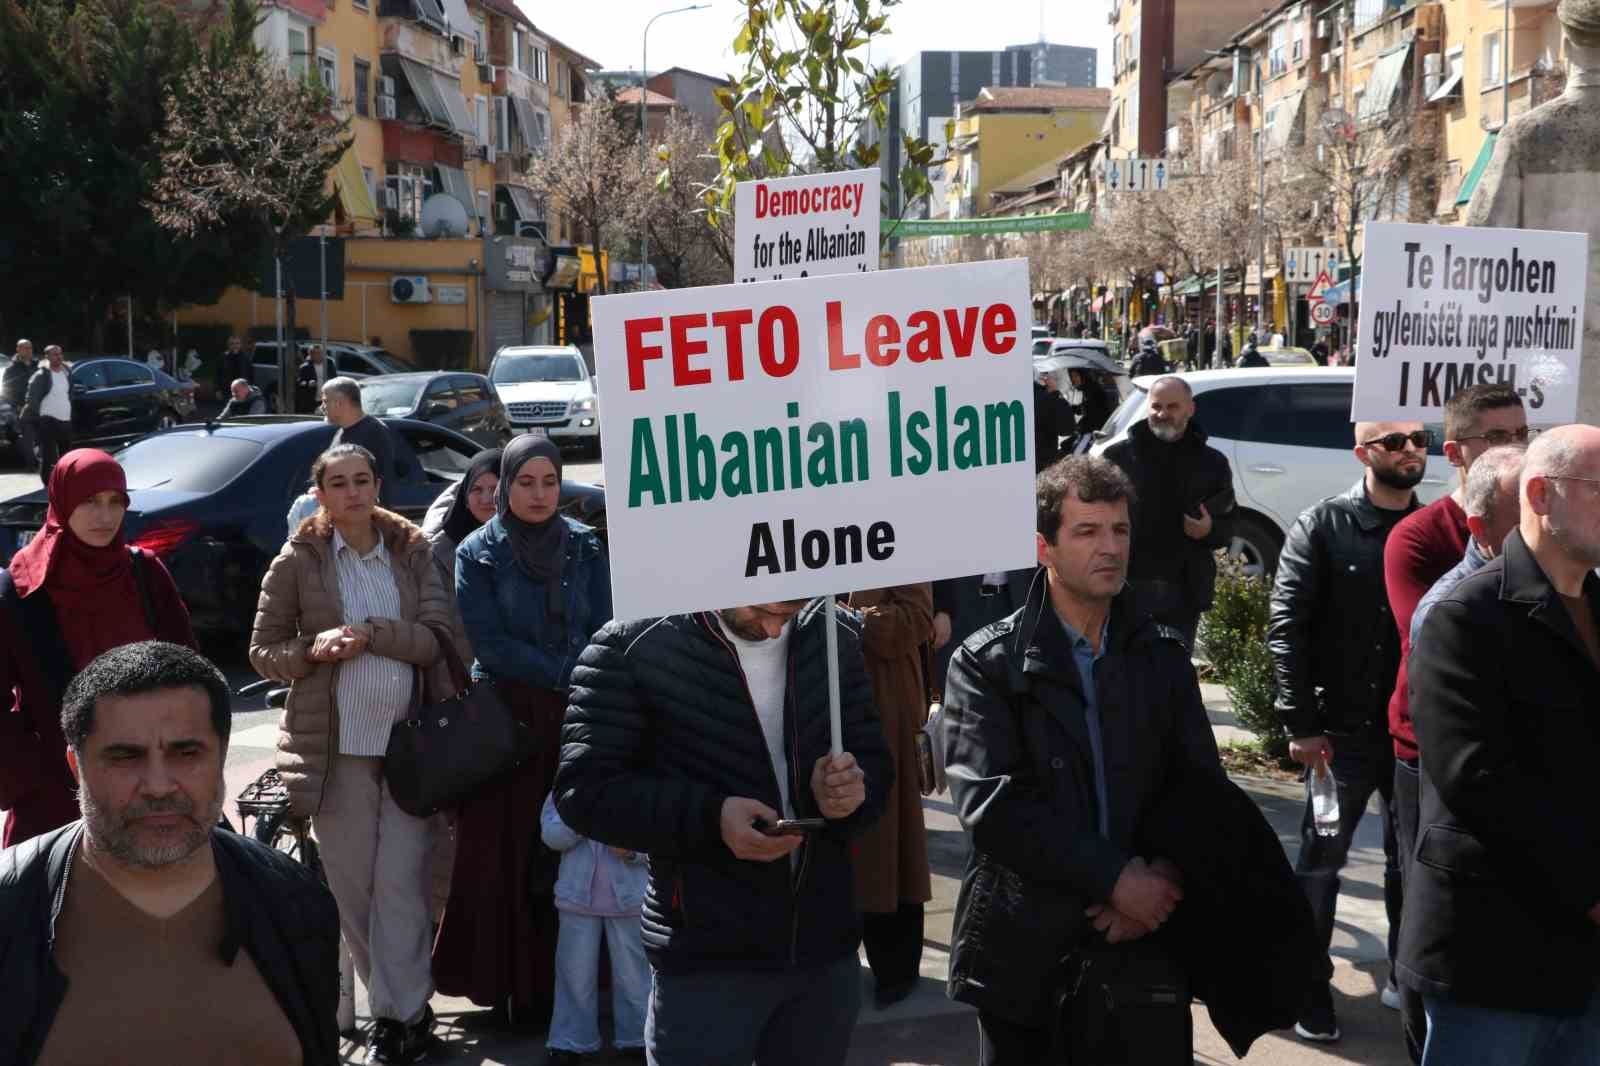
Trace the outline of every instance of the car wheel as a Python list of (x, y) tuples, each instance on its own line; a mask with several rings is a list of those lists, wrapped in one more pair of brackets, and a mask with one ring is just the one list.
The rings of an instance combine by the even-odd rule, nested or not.
[(1242, 563), (1247, 574), (1270, 580), (1276, 568), (1280, 549), (1279, 538), (1266, 522), (1249, 515), (1235, 518), (1233, 533), (1227, 550), (1229, 555)]
[(182, 423), (182, 419), (178, 414), (170, 409), (164, 409), (158, 418), (156, 425), (157, 431), (171, 429)]

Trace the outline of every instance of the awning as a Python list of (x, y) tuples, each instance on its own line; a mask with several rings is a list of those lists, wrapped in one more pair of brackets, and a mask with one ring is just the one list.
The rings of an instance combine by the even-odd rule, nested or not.
[(538, 114), (531, 101), (519, 96), (510, 97), (517, 122), (523, 130), (523, 142), (530, 153), (542, 150), (544, 143), (544, 131), (542, 125), (538, 120)]
[(501, 186), (508, 194), (520, 222), (544, 222), (544, 216), (532, 191), (524, 186), (510, 184)]
[(362, 221), (377, 222), (379, 214), (353, 148), (344, 153), (336, 167), (333, 175), (341, 206), (346, 216), (352, 221)]
[(597, 270), (594, 253), (591, 248), (579, 247), (578, 252), (580, 271), (576, 289), (580, 293), (589, 293), (598, 288), (602, 269), (609, 269), (609, 253), (602, 250), (600, 264)]
[(1475, 189), (1493, 156), (1499, 132), (1489, 132), (1472, 167), (1463, 180), (1455, 202), (1456, 207), (1469, 205)]
[(434, 71), (420, 63), (405, 56), (399, 56), (398, 59), (406, 80), (419, 104), (431, 123), (453, 127), (450, 111), (441, 93)]
[(1277, 113), (1271, 140), (1271, 147), (1281, 149), (1289, 145), (1291, 137), (1296, 126), (1306, 93), (1303, 89), (1284, 98), (1276, 105)]
[(1172, 297), (1184, 297), (1200, 293), (1204, 289), (1206, 279), (1198, 275), (1194, 275), (1172, 287)]
[(1427, 100), (1429, 104), (1443, 101), (1459, 95), (1460, 88), (1464, 75), (1464, 69), (1453, 72)]
[(1410, 53), (1411, 43), (1407, 42), (1377, 59), (1365, 88), (1357, 115), (1358, 121), (1363, 123), (1384, 119), (1388, 117)]
[(475, 122), (461, 90), (461, 84), (458, 78), (451, 77), (436, 71), (432, 71), (434, 83), (446, 107), (449, 124), (461, 135), (467, 137), (477, 137), (477, 132)]
[(468, 10), (465, 0), (444, 0), (443, 7), (450, 34), (470, 39), (474, 39), (474, 23)]
[(469, 218), (476, 216), (477, 212), (473, 190), (464, 170), (440, 164), (435, 164), (443, 187), (442, 191), (458, 200), (465, 209)]
[(1323, 302), (1334, 305), (1349, 303), (1351, 294), (1352, 283), (1349, 278), (1328, 288), (1323, 295)]

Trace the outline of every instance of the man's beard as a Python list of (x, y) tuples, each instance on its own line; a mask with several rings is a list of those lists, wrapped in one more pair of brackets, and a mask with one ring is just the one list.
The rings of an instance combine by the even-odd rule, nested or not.
[(740, 622), (732, 608), (718, 612), (720, 619), (728, 630), (744, 640), (757, 643), (767, 641), (771, 639), (759, 625), (747, 625)]
[(1159, 423), (1149, 422), (1151, 431), (1158, 440), (1169, 444), (1174, 443), (1181, 439), (1186, 431), (1187, 424), (1180, 426), (1167, 422)]
[(192, 829), (176, 842), (164, 846), (152, 847), (139, 844), (129, 825), (133, 820), (156, 814), (173, 814), (193, 817), (195, 804), (182, 794), (166, 800), (136, 803), (118, 813), (100, 807), (87, 787), (79, 786), (79, 806), (92, 846), (128, 866), (146, 869), (155, 869), (171, 865), (187, 858), (208, 842), (211, 829), (220, 819), (224, 802), (225, 784), (220, 771), (214, 798)]
[(1376, 466), (1372, 467), (1374, 475), (1379, 482), (1387, 487), (1402, 490), (1412, 489), (1422, 481), (1426, 473), (1426, 464), (1419, 464), (1413, 472), (1408, 473), (1398, 468), (1388, 469)]
[(1571, 558), (1590, 568), (1600, 567), (1600, 537), (1588, 537), (1576, 531), (1573, 524), (1567, 521), (1571, 512), (1571, 504), (1564, 501), (1559, 508), (1560, 514), (1554, 509), (1547, 520), (1551, 536)]

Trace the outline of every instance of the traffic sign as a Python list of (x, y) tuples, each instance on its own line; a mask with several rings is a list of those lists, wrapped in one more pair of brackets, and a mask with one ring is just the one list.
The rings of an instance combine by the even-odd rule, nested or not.
[(1170, 166), (1166, 160), (1159, 158), (1128, 158), (1124, 159), (1107, 159), (1104, 164), (1105, 183), (1108, 191), (1113, 193), (1123, 191), (1133, 192), (1162, 191), (1166, 190), (1170, 173)]
[(1333, 305), (1318, 300), (1312, 302), (1310, 306), (1310, 316), (1313, 323), (1319, 326), (1325, 326), (1331, 324), (1336, 319), (1336, 312)]
[(1337, 247), (1308, 246), (1289, 248), (1286, 253), (1284, 277), (1289, 284), (1311, 284), (1321, 273), (1336, 274), (1341, 257)]
[(1326, 293), (1334, 284), (1330, 274), (1325, 270), (1315, 276), (1315, 280), (1308, 295), (1307, 300), (1320, 301)]

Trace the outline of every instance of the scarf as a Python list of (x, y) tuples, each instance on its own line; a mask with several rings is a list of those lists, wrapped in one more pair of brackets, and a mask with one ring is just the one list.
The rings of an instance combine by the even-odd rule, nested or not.
[(502, 450), (497, 448), (481, 451), (475, 455), (457, 487), (455, 498), (440, 527), (453, 545), (458, 545), (481, 524), (471, 513), (468, 496), (472, 487), (486, 472), (498, 475), (502, 460)]
[(530, 579), (546, 586), (547, 610), (552, 621), (562, 621), (565, 611), (560, 576), (563, 568), (568, 527), (565, 519), (558, 511), (543, 523), (529, 523), (515, 516), (510, 509), (509, 493), (517, 474), (526, 463), (536, 458), (544, 458), (551, 462), (559, 479), (562, 473), (562, 463), (559, 448), (545, 436), (525, 434), (516, 438), (504, 449), (496, 498), (497, 513), (511, 541), (518, 568)]

